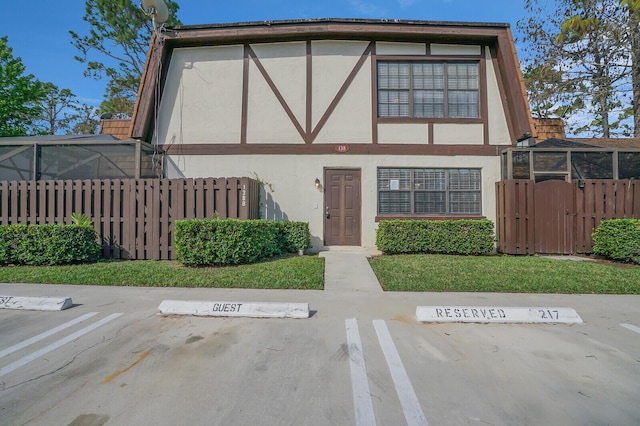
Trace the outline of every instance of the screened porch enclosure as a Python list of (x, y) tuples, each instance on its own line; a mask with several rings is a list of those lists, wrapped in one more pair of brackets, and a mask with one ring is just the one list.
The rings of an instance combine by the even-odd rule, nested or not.
[(533, 180), (537, 183), (549, 180), (559, 180), (569, 182), (576, 180), (605, 179), (613, 180), (640, 179), (640, 149), (630, 149), (582, 148), (578, 149), (556, 148), (511, 148), (502, 152), (502, 175), (504, 180), (517, 179)]
[(45, 180), (123, 179), (159, 178), (163, 175), (164, 155), (148, 143), (133, 140), (123, 141), (104, 138), (97, 136), (92, 141), (81, 137), (77, 140), (54, 137), (43, 140), (32, 138), (3, 138), (0, 142), (0, 181)]

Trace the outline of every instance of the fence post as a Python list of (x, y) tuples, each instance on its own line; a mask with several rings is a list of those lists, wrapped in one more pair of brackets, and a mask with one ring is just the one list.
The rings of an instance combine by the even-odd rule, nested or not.
[(244, 177), (239, 179), (239, 202), (238, 215), (239, 219), (251, 219), (250, 208), (249, 196), (250, 192), (250, 183), (251, 185), (250, 178)]
[(220, 219), (224, 219), (228, 218), (227, 197), (227, 189), (226, 178), (217, 178), (214, 185), (215, 191), (215, 211), (217, 212)]

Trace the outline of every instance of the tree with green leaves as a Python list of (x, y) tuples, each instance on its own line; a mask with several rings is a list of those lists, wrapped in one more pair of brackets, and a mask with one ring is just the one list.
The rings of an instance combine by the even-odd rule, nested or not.
[(37, 119), (37, 123), (38, 133), (42, 133), (52, 135), (62, 133), (70, 133), (73, 122), (77, 119), (76, 112), (79, 106), (76, 96), (72, 93), (70, 89), (60, 89), (52, 83), (44, 83), (45, 97), (40, 103), (41, 112)]
[(53, 135), (58, 134), (96, 134), (99, 126), (99, 121), (96, 108), (80, 102), (70, 89), (60, 89), (52, 83), (44, 83), (43, 85), (46, 93), (45, 97), (39, 102), (40, 108), (40, 115), (34, 118), (34, 122), (32, 128), (32, 133)]
[(26, 69), (20, 58), (14, 58), (12, 49), (8, 45), (8, 36), (0, 37), (0, 137), (11, 136), (23, 136), (30, 133), (35, 119), (40, 113), (41, 108), (39, 103), (45, 96), (44, 86), (31, 74), (25, 74)]
[(525, 8), (529, 13), (528, 17), (518, 22), (525, 51), (523, 64), (526, 85), (532, 102), (532, 110), (542, 116), (558, 116), (569, 120), (569, 131), (577, 134), (585, 132), (604, 137), (629, 135), (640, 131), (640, 127), (630, 122), (629, 117), (635, 114), (638, 104), (633, 103), (631, 38), (637, 35), (638, 29), (631, 20), (630, 7), (625, 3), (638, 3), (638, 0), (557, 0), (550, 2), (535, 0), (525, 0)]
[(630, 72), (632, 76), (632, 89), (633, 93), (632, 100), (634, 123), (634, 137), (640, 138), (640, 0), (621, 0), (622, 6), (625, 7), (628, 15), (628, 25), (631, 30), (630, 32), (631, 68)]
[(71, 134), (81, 134), (86, 135), (98, 133), (100, 122), (96, 108), (90, 106), (86, 104), (81, 104), (76, 110), (73, 127), (71, 129)]
[[(120, 117), (132, 116), (139, 83), (144, 67), (146, 55), (153, 30), (151, 20), (143, 11), (136, 0), (86, 0), (84, 20), (90, 25), (89, 35), (81, 35), (71, 30), (72, 43), (81, 53), (74, 58), (87, 65), (84, 75), (97, 79), (105, 78), (108, 80), (103, 102), (99, 108), (102, 113), (108, 112)], [(170, 15), (166, 25), (180, 25), (175, 12), (179, 9), (177, 2), (166, 1)]]

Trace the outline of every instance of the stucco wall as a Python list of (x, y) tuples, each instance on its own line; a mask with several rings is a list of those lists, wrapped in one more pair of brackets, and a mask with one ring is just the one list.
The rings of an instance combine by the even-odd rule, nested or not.
[(429, 133), (428, 124), (424, 123), (383, 123), (378, 125), (378, 143), (383, 144), (403, 143), (418, 144), (428, 144)]
[[(323, 180), (325, 168), (354, 168), (362, 170), (362, 246), (375, 247), (377, 203), (377, 168), (388, 167), (479, 168), (482, 172), (482, 213), (495, 222), (495, 182), (500, 179), (499, 156), (450, 156), (404, 155), (406, 147), (398, 144), (440, 145), (484, 145), (486, 133), (490, 145), (506, 145), (511, 143), (497, 78), (489, 50), (485, 49), (487, 82), (482, 86), (486, 91), (488, 117), (463, 123), (398, 120), (375, 124), (371, 56), (367, 55), (342, 97), (324, 123), (322, 119), (369, 46), (369, 41), (324, 40), (311, 42), (309, 58), (307, 42), (251, 44), (248, 68), (244, 68), (245, 47), (241, 45), (175, 49), (168, 70), (167, 81), (159, 112), (158, 143), (176, 146), (206, 144), (240, 144), (242, 139), (243, 107), (243, 87), (246, 87), (246, 149), (265, 143), (290, 146), (295, 144), (298, 155), (254, 154), (232, 155), (168, 155), (167, 177), (243, 176), (254, 177), (264, 181), (262, 215), (267, 218), (309, 221), (315, 250), (323, 245), (324, 194), (314, 186), (315, 178)], [(478, 57), (482, 50), (479, 46), (386, 42), (376, 42), (376, 55), (424, 55), (429, 49), (432, 54)], [(363, 145), (373, 142), (375, 129), (379, 147), (394, 150), (392, 155), (330, 154), (312, 155), (308, 152), (335, 152), (330, 148), (321, 151), (308, 149), (324, 144)], [(456, 146), (451, 150), (443, 147), (442, 152), (467, 153)], [(320, 129), (312, 142), (307, 132)], [(285, 110), (283, 102), (289, 107), (293, 120)]]
[(431, 53), (434, 55), (481, 55), (481, 47), (477, 45), (470, 45), (448, 44), (440, 44), (432, 43), (430, 46)]
[(494, 65), (488, 48), (486, 49), (487, 79), (487, 99), (489, 111), (488, 123), (490, 143), (494, 145), (511, 145), (513, 141), (510, 136), (504, 108), (501, 95), (498, 87), (498, 83)]
[(323, 232), (324, 194), (313, 185), (316, 178), (323, 180), (324, 168), (361, 168), (362, 194), (362, 246), (374, 248), (377, 210), (377, 167), (384, 167), (480, 168), (482, 173), (482, 209), (483, 215), (495, 222), (495, 182), (500, 179), (499, 157), (443, 156), (385, 156), (339, 155), (312, 156), (306, 155), (293, 156), (275, 155), (238, 155), (233, 157), (227, 156), (170, 156), (168, 163), (168, 177), (243, 176), (258, 178), (264, 182), (261, 212), (263, 218), (309, 222), (315, 250), (319, 249), (323, 244)]
[[(312, 124), (316, 127), (361, 57), (369, 43), (360, 41), (313, 41), (312, 46), (313, 69), (312, 74)], [(369, 143), (372, 137), (371, 132), (371, 62), (368, 58), (314, 142), (317, 143)]]
[(222, 46), (220, 47), (185, 48), (174, 50), (169, 67), (158, 117), (158, 140), (160, 144), (179, 143), (217, 143), (240, 142), (241, 125), (243, 46)]
[[(246, 143), (303, 144), (305, 131), (316, 129), (368, 46), (368, 41), (321, 40), (311, 42), (311, 58), (308, 62), (306, 41), (280, 43), (255, 43), (250, 45), (268, 77), (264, 76), (254, 59), (248, 59)], [(158, 142), (162, 144), (180, 143), (193, 144), (240, 143), (242, 128), (243, 74), (244, 45), (174, 49), (168, 71), (165, 90), (160, 106)], [(372, 78), (371, 58), (368, 56), (333, 111), (315, 137), (314, 143), (341, 143), (362, 144), (371, 143), (373, 136)], [(493, 62), (489, 50), (485, 48), (487, 79), (486, 83), (488, 143), (492, 145), (511, 145), (511, 140)], [(434, 124), (435, 144), (484, 144), (483, 124)], [(386, 123), (377, 125), (378, 143), (423, 143), (430, 138), (425, 124)], [(428, 44), (414, 43), (376, 42), (376, 55), (412, 55), (425, 54)], [(477, 57), (481, 50), (479, 45), (430, 44), (431, 54)], [(270, 86), (269, 78), (297, 121), (297, 127)], [(307, 66), (311, 63), (311, 89), (307, 91)], [(310, 101), (310, 114), (307, 118), (307, 101)]]
[[(301, 42), (253, 44), (251, 46), (264, 68), (298, 121), (304, 127), (306, 111), (306, 42)], [(303, 139), (288, 116), (275, 95), (253, 61), (249, 61), (249, 80), (247, 122), (247, 143), (304, 143)], [(241, 74), (235, 78), (242, 78)]]
[(434, 144), (459, 145), (457, 144), (474, 145), (481, 145), (484, 143), (483, 132), (483, 124), (462, 124), (436, 123), (434, 126)]

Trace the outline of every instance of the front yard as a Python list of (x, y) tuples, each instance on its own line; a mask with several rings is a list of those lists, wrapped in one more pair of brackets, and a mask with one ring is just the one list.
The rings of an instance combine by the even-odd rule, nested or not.
[(68, 284), (118, 286), (179, 287), (246, 288), (275, 289), (309, 289), (322, 290), (324, 286), (324, 259), (312, 256), (293, 256), (249, 265), (218, 267), (189, 268), (172, 261), (102, 261), (97, 263), (65, 266), (12, 266), (0, 267), (0, 282)]
[[(461, 256), (438, 255), (395, 255), (374, 257), (370, 263), (384, 289), (388, 291), (537, 293), (630, 294), (640, 294), (640, 266), (603, 262), (582, 262), (554, 260), (536, 256)], [(303, 289), (322, 290), (324, 286), (324, 259), (314, 256), (289, 256), (249, 265), (191, 268), (172, 261), (103, 261), (93, 264), (65, 266), (12, 266), (0, 267), (0, 282), (122, 286), (234, 288), (275, 289)]]
[(536, 256), (474, 256), (425, 255), (396, 255), (373, 257), (370, 263), (385, 291), (472, 292), (535, 293), (640, 294), (640, 266), (582, 261), (555, 260)]

